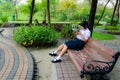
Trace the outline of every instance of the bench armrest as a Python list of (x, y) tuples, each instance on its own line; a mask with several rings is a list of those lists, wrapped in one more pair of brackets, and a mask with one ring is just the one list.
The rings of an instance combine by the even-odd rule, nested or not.
[(88, 73), (92, 74), (99, 73), (100, 74), (109, 73), (113, 68), (114, 61), (108, 62), (95, 60), (90, 60), (92, 61), (88, 61), (83, 65), (83, 69), (82, 73)]

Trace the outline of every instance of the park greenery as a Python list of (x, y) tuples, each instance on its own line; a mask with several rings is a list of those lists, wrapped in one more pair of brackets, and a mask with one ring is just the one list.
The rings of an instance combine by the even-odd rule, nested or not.
[[(78, 21), (78, 22), (85, 18), (87, 19), (89, 14), (90, 6), (88, 1), (87, 1), (80, 3), (77, 4), (74, 2), (78, 0), (69, 0), (71, 1), (65, 0), (66, 1), (62, 0), (51, 0), (50, 3), (50, 8), (51, 14), (50, 14), (52, 22), (53, 21)], [(0, 3), (1, 4), (0, 7), (1, 12), (0, 10), (1, 17), (3, 16), (7, 16), (8, 18), (7, 22), (8, 21), (11, 21), (13, 17), (12, 17), (14, 14), (17, 21), (21, 20), (24, 21), (29, 19), (30, 9), (29, 9), (31, 4), (31, 0), (27, 0), (28, 3), (26, 4), (19, 4), (19, 0), (14, 0), (12, 3), (12, 0), (1, 0)], [(34, 11), (33, 10), (34, 15), (33, 16), (33, 20), (36, 19), (38, 19), (40, 21), (44, 20), (45, 16), (46, 15), (44, 15), (46, 11), (45, 12), (46, 6), (46, 2), (47, 1), (43, 0), (40, 2), (35, 2)], [(96, 13), (96, 17), (94, 18), (98, 19), (99, 18), (104, 7), (104, 5), (100, 4), (98, 4), (98, 9)], [(114, 8), (110, 8), (108, 6), (104, 14), (103, 19), (104, 21), (105, 16), (111, 17), (113, 9)], [(15, 7), (17, 11), (17, 12), (16, 14)], [(16, 3), (15, 5), (15, 1), (17, 1)]]
[(55, 40), (61, 35), (53, 29), (53, 28), (49, 26), (50, 27), (45, 26), (47, 27), (43, 26), (44, 27), (40, 26), (42, 27), (34, 26), (31, 27), (31, 28), (23, 26), (22, 26), (18, 28), (15, 28), (14, 31), (14, 36), (13, 34), (14, 39), (17, 43), (21, 44), (27, 47), (30, 46), (40, 46), (38, 45), (44, 46), (54, 44)]
[[(84, 20), (86, 20), (91, 23), (90, 31), (91, 30), (92, 32), (93, 28), (99, 28), (99, 26), (103, 28), (109, 32), (107, 33), (113, 33), (120, 34), (120, 28), (119, 7), (118, 5), (120, 4), (119, 0), (94, 0), (83, 0), (83, 2), (79, 2), (79, 0), (24, 0), (27, 2), (24, 4), (20, 3), (21, 0), (0, 0), (0, 23), (1, 25), (7, 22), (9, 22), (8, 23), (12, 21), (14, 24), (15, 22), (19, 23), (22, 21), (24, 24), (25, 22), (29, 23), (29, 26), (20, 26), (15, 28), (14, 31), (14, 40), (20, 44), (27, 46), (34, 45), (44, 45), (53, 43), (57, 38), (61, 37), (68, 38), (73, 38), (74, 36), (71, 28), (72, 23), (77, 24)], [(110, 34), (104, 34), (93, 31), (92, 37), (95, 38), (102, 40), (105, 39), (112, 39), (116, 38), (112, 35)], [(59, 31), (53, 27), (56, 27), (52, 25), (56, 22), (59, 27), (59, 24), (63, 24), (61, 31), (57, 32)], [(48, 24), (48, 26), (44, 26), (41, 24), (43, 20), (47, 20), (46, 21)], [(41, 25), (36, 26), (36, 24), (35, 20), (39, 20), (38, 21)], [(96, 10), (92, 7), (90, 6), (92, 5), (96, 5), (97, 3), (96, 9)], [(109, 2), (110, 5), (111, 3), (111, 6), (107, 6)], [(92, 10), (93, 12), (90, 11)], [(67, 25), (65, 24), (68, 23)], [(49, 3), (49, 7), (48, 5)], [(44, 35), (44, 39), (43, 37)]]

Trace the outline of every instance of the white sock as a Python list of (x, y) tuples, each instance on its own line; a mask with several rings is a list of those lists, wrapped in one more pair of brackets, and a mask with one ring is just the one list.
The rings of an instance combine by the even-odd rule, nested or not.
[(59, 56), (58, 55), (56, 59), (58, 60), (62, 58), (60, 55)]

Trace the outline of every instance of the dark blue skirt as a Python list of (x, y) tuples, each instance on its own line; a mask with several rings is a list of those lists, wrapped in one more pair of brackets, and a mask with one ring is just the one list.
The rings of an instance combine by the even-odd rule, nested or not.
[(85, 45), (84, 41), (83, 41), (79, 39), (76, 38), (70, 41), (65, 42), (65, 45), (69, 48), (67, 49), (78, 50), (84, 49), (83, 48)]

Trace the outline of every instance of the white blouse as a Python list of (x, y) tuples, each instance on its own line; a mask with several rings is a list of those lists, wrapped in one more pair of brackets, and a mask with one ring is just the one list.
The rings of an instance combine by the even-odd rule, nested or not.
[[(80, 31), (85, 38), (88, 39), (89, 38), (91, 33), (89, 29), (87, 28), (85, 29), (81, 29)], [(82, 39), (82, 38), (80, 34), (79, 34), (75, 36), (77, 37), (76, 38), (83, 40)]]

